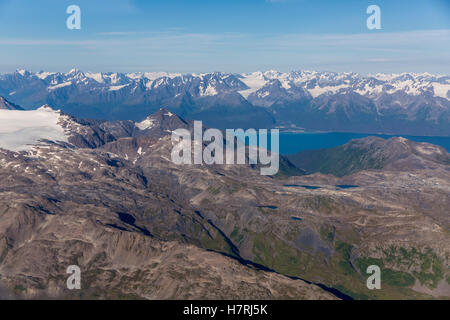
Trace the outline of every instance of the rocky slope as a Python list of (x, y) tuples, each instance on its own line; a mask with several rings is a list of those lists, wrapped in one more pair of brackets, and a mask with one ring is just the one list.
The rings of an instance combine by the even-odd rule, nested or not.
[(450, 165), (450, 155), (443, 148), (427, 143), (419, 143), (400, 137), (386, 140), (381, 138), (373, 137), (368, 138), (353, 140), (344, 145), (329, 149), (317, 150), (303, 151), (293, 155), (289, 155), (288, 158), (294, 165), (308, 173), (314, 173), (318, 172), (326, 174), (333, 174), (339, 176), (345, 176), (359, 171), (372, 169), (402, 171), (410, 171), (422, 169), (433, 169), (443, 165), (446, 166)]
[[(0, 174), (2, 182), (0, 201), (0, 284), (7, 289), (4, 297), (15, 298), (152, 299), (221, 299), (229, 298), (252, 299), (334, 299), (335, 297), (319, 288), (299, 280), (295, 281), (280, 275), (259, 270), (250, 266), (245, 266), (235, 259), (205, 249), (221, 252), (231, 252), (229, 246), (220, 234), (210, 225), (197, 216), (193, 210), (168, 198), (167, 194), (158, 191), (143, 176), (124, 163), (112, 160), (106, 154), (54, 147), (46, 148), (39, 147), (36, 151), (36, 158), (5, 152), (1, 153), (2, 164)], [(82, 291), (71, 291), (66, 288), (66, 267), (75, 264), (81, 267), (82, 273)]]
[[(147, 174), (129, 158), (144, 152), (165, 132), (166, 137), (169, 126), (187, 123), (163, 110), (134, 127), (131, 133), (138, 137), (118, 138), (127, 130), (121, 131), (125, 123), (100, 123), (77, 119), (44, 107), (31, 114), (36, 121), (36, 112), (56, 118), (55, 123), (65, 134), (66, 141), (51, 141), (47, 130), (39, 131), (41, 138), (33, 147), (27, 144), (16, 150), (0, 149), (0, 212), (0, 282), (4, 298), (70, 298), (223, 299), (337, 299), (334, 295), (313, 284), (291, 279), (273, 272), (266, 271), (242, 259), (223, 233), (185, 201), (180, 187), (173, 185), (169, 178), (161, 181), (162, 173), (155, 167), (155, 173)], [(110, 140), (125, 143), (134, 138), (139, 149), (123, 158), (97, 147), (98, 143), (104, 145)], [(78, 264), (82, 270), (83, 287), (81, 291), (71, 291), (65, 288), (65, 269), (72, 264)], [(24, 120), (28, 111), (22, 111)]]
[[(56, 113), (56, 125), (62, 128), (67, 141), (51, 141), (43, 134), (39, 143), (21, 150), (0, 149), (0, 283), (10, 296), (23, 297), (139, 298), (337, 298), (326, 290), (328, 286), (356, 299), (417, 298), (450, 298), (449, 242), (450, 171), (447, 152), (435, 146), (414, 143), (403, 139), (381, 140), (371, 138), (350, 143), (351, 149), (361, 148), (366, 154), (349, 164), (362, 163), (358, 170), (342, 177), (317, 173), (299, 176), (265, 177), (251, 165), (176, 165), (169, 160), (172, 147), (170, 131), (177, 126), (190, 126), (188, 122), (163, 109), (139, 123), (128, 121), (86, 121), (44, 108), (39, 111)], [(64, 289), (67, 264), (79, 264), (84, 275), (83, 290), (74, 292)], [(366, 267), (372, 263), (382, 268), (382, 290), (369, 290), (366, 286)], [(373, 168), (364, 165), (365, 158), (385, 159), (384, 168)], [(309, 284), (296, 278), (322, 285)], [(97, 141), (89, 145), (83, 141)]]

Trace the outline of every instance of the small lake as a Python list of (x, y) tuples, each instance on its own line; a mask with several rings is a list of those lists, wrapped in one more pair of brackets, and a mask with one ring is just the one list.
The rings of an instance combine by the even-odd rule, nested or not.
[(360, 187), (357, 185), (337, 185), (335, 186), (341, 189), (348, 189)]
[(286, 184), (282, 186), (289, 187), (299, 187), (308, 189), (313, 190), (319, 189), (322, 188), (318, 186), (302, 185), (290, 184)]
[(270, 209), (274, 210), (278, 208), (277, 206), (269, 205), (261, 205), (257, 207), (259, 208), (263, 208)]

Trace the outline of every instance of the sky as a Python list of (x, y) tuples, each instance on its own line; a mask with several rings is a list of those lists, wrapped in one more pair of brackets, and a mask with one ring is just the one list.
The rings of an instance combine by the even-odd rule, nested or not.
[[(38, 0), (0, 0), (0, 73), (22, 69), (66, 72), (73, 68), (88, 71), (118, 72), (157, 71), (188, 73), (219, 71), (240, 73), (275, 69), (280, 71), (305, 70), (369, 73), (427, 72), (450, 75), (450, 0), (201, 0)], [(81, 10), (81, 30), (69, 30), (65, 24), (69, 15), (65, 12), (69, 5), (78, 5)], [(381, 12), (381, 30), (369, 30), (365, 22), (369, 16), (366, 12), (368, 5), (379, 5)]]

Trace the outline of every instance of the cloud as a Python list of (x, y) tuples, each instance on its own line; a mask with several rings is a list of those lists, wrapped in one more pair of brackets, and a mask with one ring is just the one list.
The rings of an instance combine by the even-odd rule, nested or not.
[(135, 31), (120, 31), (118, 32), (100, 32), (96, 34), (101, 35), (108, 35), (112, 36), (129, 35), (135, 35), (139, 33)]
[[(239, 33), (186, 33), (181, 30), (165, 30), (157, 32), (127, 31), (117, 31), (91, 35), (86, 39), (75, 40), (65, 39), (24, 39), (0, 38), (0, 59), (4, 61), (13, 61), (25, 65), (54, 65), (57, 60), (60, 66), (76, 60), (81, 69), (87, 62), (89, 56), (89, 68), (96, 68), (100, 65), (105, 64), (124, 69), (129, 68), (131, 62), (142, 65), (150, 65), (158, 70), (175, 71), (192, 71), (195, 64), (195, 70), (200, 71), (210, 68), (242, 71), (251, 71), (257, 68), (291, 69), (300, 67), (341, 71), (372, 72), (374, 68), (384, 68), (388, 73), (401, 70), (414, 71), (414, 66), (424, 71), (437, 71), (450, 73), (450, 29), (442, 30), (422, 30), (403, 32), (369, 32), (357, 34), (282, 34), (269, 33), (263, 34)], [(21, 47), (36, 47), (31, 55)]]
[(300, 46), (304, 44), (323, 46), (353, 46), (358, 45), (368, 47), (391, 46), (395, 49), (405, 45), (424, 45), (432, 43), (437, 44), (450, 43), (450, 29), (442, 30), (422, 30), (402, 32), (371, 32), (356, 34), (323, 34), (319, 35), (315, 34), (289, 34), (278, 37), (274, 40), (277, 44), (289, 47)]
[(77, 40), (45, 39), (0, 38), (0, 45), (31, 46), (118, 46), (140, 46), (146, 44), (160, 46), (175, 46), (184, 45), (189, 43), (193, 45), (197, 44), (212, 45), (219, 45), (243, 38), (248, 36), (243, 34), (233, 33), (223, 33), (219, 34), (209, 33), (183, 33), (171, 31), (152, 32), (119, 31), (115, 32), (110, 32), (98, 33), (99, 36), (125, 36), (138, 35), (138, 37), (122, 37), (118, 38), (114, 37), (102, 37), (101, 39)]
[(205, 41), (218, 43), (222, 41), (232, 42), (245, 40), (249, 45), (268, 46), (276, 46), (286, 48), (292, 48), (313, 46), (320, 47), (334, 47), (357, 46), (378, 51), (383, 50), (393, 52), (402, 52), (402, 46), (420, 45), (423, 47), (428, 44), (434, 44), (441, 45), (450, 44), (450, 29), (442, 30), (423, 30), (403, 32), (383, 33), (337, 34), (259, 34), (233, 33), (185, 33), (175, 30), (171, 30), (155, 32), (122, 31), (106, 32), (97, 33), (98, 36), (127, 36), (136, 35), (139, 37), (121, 37), (120, 40), (112, 40), (109, 38), (82, 40), (38, 39), (27, 39), (19, 38), (15, 39), (7, 38), (0, 38), (0, 45), (81, 45), (104, 44), (126, 44), (141, 43), (147, 41), (153, 42), (158, 41), (166, 44), (170, 42), (175, 45), (178, 42), (198, 41), (203, 42)]
[(389, 62), (393, 62), (396, 60), (384, 58), (368, 58), (370, 59), (365, 59), (366, 62), (381, 63)]

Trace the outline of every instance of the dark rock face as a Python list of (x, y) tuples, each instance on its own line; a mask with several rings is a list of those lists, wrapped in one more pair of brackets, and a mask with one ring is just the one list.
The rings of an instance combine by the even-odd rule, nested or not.
[(0, 110), (23, 110), (23, 108), (12, 103), (5, 99), (4, 97), (0, 96)]

